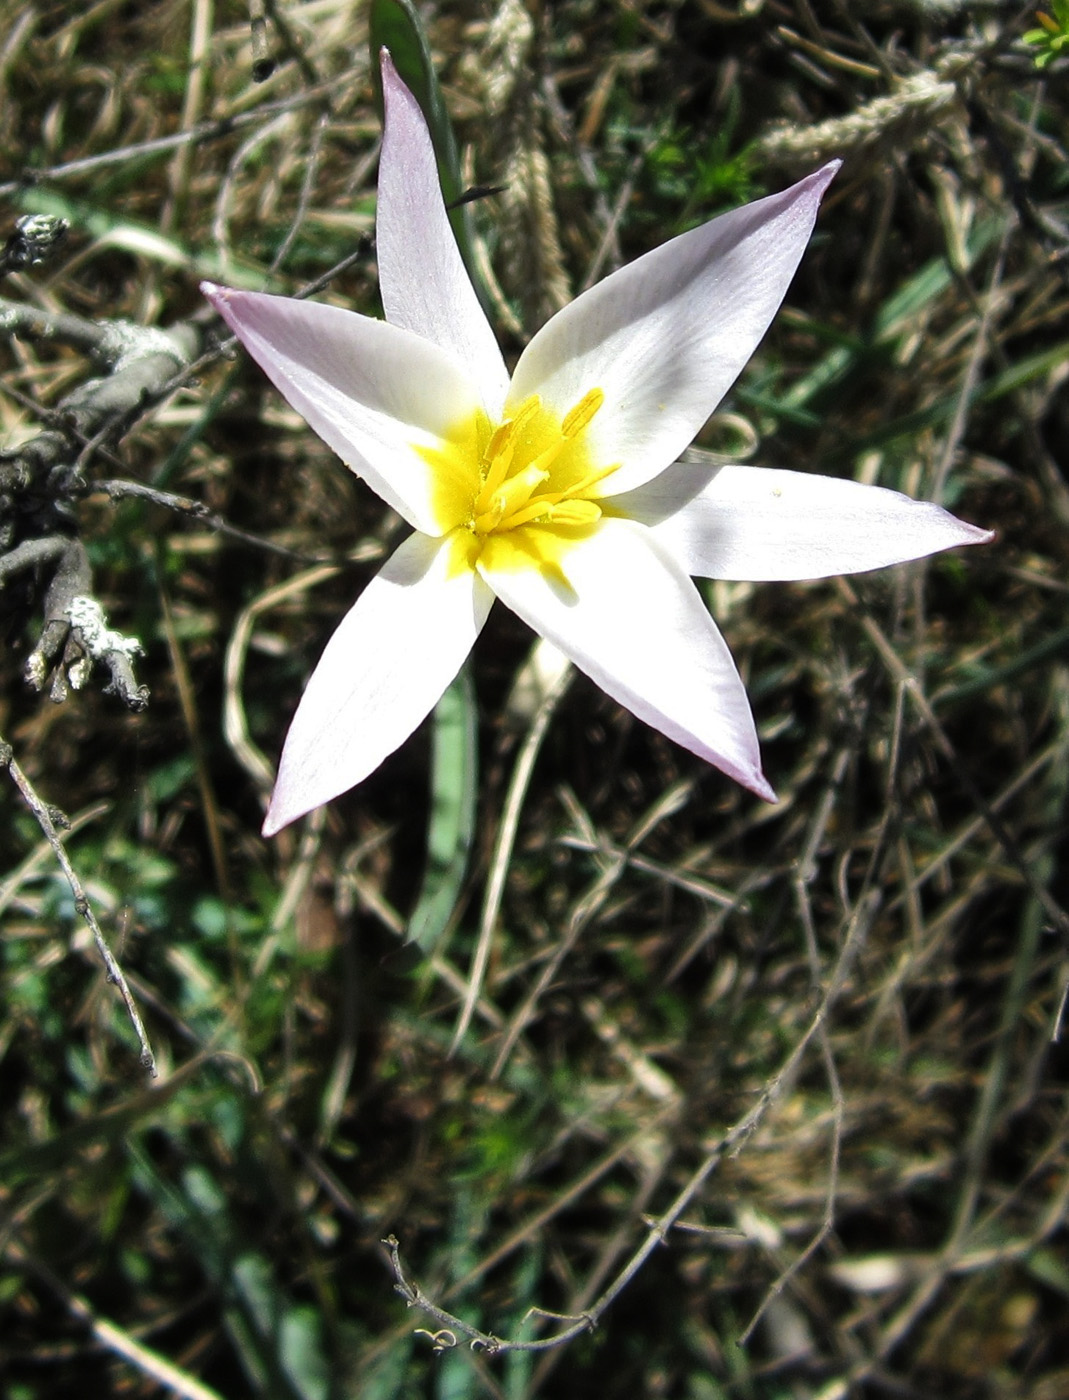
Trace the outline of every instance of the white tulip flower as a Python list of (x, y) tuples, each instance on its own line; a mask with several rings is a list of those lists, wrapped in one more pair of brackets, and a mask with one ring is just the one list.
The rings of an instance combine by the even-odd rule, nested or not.
[(806, 473), (743, 466), (701, 467), (678, 461), (759, 344), (783, 299), (812, 231), (821, 197), (839, 166), (835, 161), (789, 188), (684, 233), (607, 277), (554, 316), (533, 338), (510, 375), (462, 262), (442, 198), (431, 139), (420, 109), (384, 51), (382, 69), (386, 116), (378, 186), (377, 253), (385, 322), (325, 304), (206, 286), (204, 292), (281, 393), (330, 447), (412, 526), (404, 541), (342, 619), (312, 675), (288, 734), (263, 832), (268, 835), (359, 783), (414, 731), (453, 680), (498, 598), (630, 711), (767, 801), (775, 797), (763, 774), (751, 706), (731, 656), (691, 577), (791, 581), (869, 570), (992, 538), (933, 505), (884, 489)]

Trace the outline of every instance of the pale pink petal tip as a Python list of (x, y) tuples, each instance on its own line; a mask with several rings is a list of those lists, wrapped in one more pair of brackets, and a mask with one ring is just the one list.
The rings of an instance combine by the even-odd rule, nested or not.
[[(265, 837), (272, 837), (289, 825), (329, 802), (333, 797), (326, 797), (311, 804), (301, 800), (300, 791), (294, 792), (284, 776), (280, 776), (274, 787), (261, 829), (261, 834)], [(333, 796), (341, 796), (340, 791)]]
[(278, 809), (281, 804), (277, 803), (278, 792), (276, 787), (261, 828), (261, 834), (265, 837), (271, 837), (295, 819), (298, 814), (287, 815)]
[(478, 390), (488, 415), (496, 418), (507, 393), (509, 377), (501, 352), (468, 274), (443, 201), (437, 157), (424, 114), (416, 98), (398, 74), (386, 50), (381, 53), (384, 126), (377, 195), (376, 248), (380, 293), (386, 320), (434, 344), (455, 359)]
[(742, 785), (762, 800), (771, 804), (778, 803), (779, 797), (760, 771), (755, 771), (751, 779)]

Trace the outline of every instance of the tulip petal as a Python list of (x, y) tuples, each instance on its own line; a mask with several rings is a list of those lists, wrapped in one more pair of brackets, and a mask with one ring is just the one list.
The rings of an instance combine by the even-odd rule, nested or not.
[(612, 697), (639, 717), (768, 801), (776, 797), (761, 772), (758, 741), (746, 693), (725, 642), (692, 583), (646, 529), (628, 520), (605, 518), (588, 538), (571, 546), (560, 562), (569, 586), (538, 570), (493, 569), (480, 562), (479, 570), (502, 601), (565, 654)]
[(592, 453), (599, 463), (621, 463), (618, 471), (605, 485), (615, 494), (639, 486), (664, 469), (689, 445), (751, 356), (781, 304), (809, 238), (822, 194), (840, 165), (833, 162), (785, 191), (742, 207), (669, 241), (604, 279), (554, 316), (532, 339), (516, 366), (508, 403), (513, 408), (534, 392), (563, 414), (596, 387), (605, 392), (604, 404), (588, 430)]
[(441, 533), (434, 507), (433, 472), (415, 446), (437, 447), (456, 422), (480, 407), (478, 393), (453, 358), (434, 345), (401, 328), (341, 308), (303, 300), (233, 290), (202, 283), (202, 291), (285, 398), (332, 449), (414, 528), (429, 534)]
[(713, 578), (760, 581), (814, 579), (872, 570), (915, 559), (957, 546), (989, 542), (994, 533), (964, 523), (934, 503), (914, 500), (896, 491), (820, 475), (744, 466), (702, 467), (678, 463), (640, 488), (607, 503), (608, 508), (643, 523), (688, 574)]
[(498, 420), (510, 380), (501, 353), (465, 268), (444, 205), (432, 141), (419, 105), (398, 75), (387, 50), (381, 58), (385, 122), (379, 173), (376, 238), (381, 298), (388, 321), (424, 337), (454, 356), (480, 390), (488, 416)]
[(414, 534), (399, 547), (367, 587), (331, 637), (301, 699), (284, 746), (278, 778), (262, 831), (270, 836), (290, 822), (358, 784), (407, 738), (433, 707), (461, 667), (485, 621), (494, 597), (474, 572), (453, 568), (451, 542)]

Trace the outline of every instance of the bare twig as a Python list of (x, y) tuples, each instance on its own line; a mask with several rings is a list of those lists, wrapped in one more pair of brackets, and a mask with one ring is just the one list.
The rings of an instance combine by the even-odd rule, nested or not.
[(282, 266), (300, 232), (310, 204), (321, 157), (323, 141), (326, 134), (329, 116), (324, 112), (317, 121), (313, 133), (309, 151), (304, 160), (304, 169), (298, 201), (290, 226), (271, 263), (270, 271), (275, 274)]
[(76, 910), (88, 927), (106, 971), (108, 981), (118, 988), (139, 1043), (141, 1065), (155, 1078), (158, 1073), (154, 1057), (138, 1009), (121, 968), (108, 946), (84, 888), (67, 854), (57, 829), (68, 825), (66, 818), (59, 811), (43, 802), (14, 758), (13, 749), (0, 738), (0, 764), (6, 767), (24, 800), (28, 805), (50, 845), (72, 891)]
[(685, 790), (676, 787), (665, 792), (635, 823), (620, 850), (610, 855), (602, 851), (601, 868), (587, 890), (575, 905), (563, 936), (543, 966), (535, 984), (513, 1016), (491, 1071), (492, 1077), (500, 1075), (516, 1043), (533, 1016), (535, 1007), (583, 931), (602, 908), (627, 867), (632, 851), (637, 848), (657, 823), (677, 810), (685, 798)]
[(140, 482), (109, 479), (92, 483), (89, 492), (103, 491), (113, 500), (128, 498), (142, 499), (200, 522), (209, 528), (234, 540), (305, 564), (314, 562), (310, 557), (279, 543), (236, 527), (201, 501), (162, 490)]
[(0, 299), (0, 331), (63, 343), (85, 352), (107, 371), (106, 377), (88, 380), (61, 401), (51, 420), (53, 425), (16, 449), (0, 454), (0, 511), (9, 514), (18, 508), (17, 497), (29, 497), (46, 506), (57, 494), (75, 487), (73, 461), (89, 439), (118, 436), (129, 419), (151, 401), (156, 401), (173, 376), (176, 367), (185, 366), (195, 352), (198, 336), (191, 324), (179, 324), (167, 331), (120, 321), (95, 322)]
[(45, 538), (27, 539), (0, 557), (0, 588), (19, 572), (36, 567), (49, 562), (61, 555), (66, 547), (66, 542), (61, 536), (50, 536)]

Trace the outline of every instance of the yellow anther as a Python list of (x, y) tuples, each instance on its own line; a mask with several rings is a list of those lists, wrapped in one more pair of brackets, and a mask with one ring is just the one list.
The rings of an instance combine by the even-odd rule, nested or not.
[(542, 411), (542, 401), (539, 394), (531, 394), (523, 401), (512, 420), (514, 431), (519, 432), (526, 428), (534, 417)]
[(507, 422), (499, 426), (492, 436), (483, 460), (486, 470), (483, 494), (496, 490), (505, 480), (512, 462), (515, 445), (515, 438), (512, 431), (513, 423)]
[(604, 392), (598, 387), (587, 392), (583, 399), (566, 414), (561, 425), (562, 436), (566, 439), (572, 439), (588, 426), (604, 402)]
[(513, 425), (512, 420), (508, 420), (498, 425), (492, 433), (482, 454), (481, 465), (488, 467), (494, 463), (509, 447), (513, 431)]
[(492, 434), (483, 453), (481, 467), (485, 469), (484, 491), (494, 492), (506, 479), (511, 467), (519, 436), (541, 409), (541, 401), (539, 395), (531, 395), (523, 402), (514, 417), (500, 424)]

